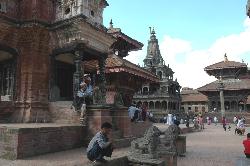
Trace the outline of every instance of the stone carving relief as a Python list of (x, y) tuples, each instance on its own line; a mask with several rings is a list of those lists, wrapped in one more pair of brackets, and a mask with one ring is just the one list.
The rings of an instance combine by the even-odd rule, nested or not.
[(124, 104), (121, 93), (119, 92), (118, 91), (114, 97), (114, 105), (119, 106), (124, 106)]
[(176, 125), (170, 125), (168, 129), (165, 131), (163, 135), (161, 135), (161, 131), (158, 128), (154, 126), (150, 127), (145, 133), (143, 138), (139, 138), (131, 142), (131, 149), (128, 158), (132, 163), (156, 163), (156, 161), (160, 161), (160, 157), (161, 158), (167, 155), (171, 155), (173, 156), (177, 155), (177, 152), (176, 141), (180, 132), (180, 128)]
[(133, 158), (138, 159), (138, 158), (143, 159), (154, 159), (158, 158), (157, 152), (157, 148), (160, 143), (160, 137), (161, 132), (157, 127), (153, 126), (152, 126), (145, 132), (144, 137), (140, 138), (137, 139), (131, 142), (131, 147), (130, 154), (129, 158)]

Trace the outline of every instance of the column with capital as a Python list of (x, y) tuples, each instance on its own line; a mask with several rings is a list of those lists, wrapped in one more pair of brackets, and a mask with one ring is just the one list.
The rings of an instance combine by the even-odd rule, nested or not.
[(76, 70), (75, 71), (73, 75), (73, 105), (75, 108), (75, 110), (79, 110), (80, 108), (79, 109), (79, 104), (77, 102), (77, 94), (79, 90), (81, 81), (83, 77), (83, 73), (84, 73), (83, 69), (81, 65), (83, 54), (84, 51), (82, 50), (77, 50), (79, 51), (75, 51), (74, 56), (74, 62)]
[(106, 56), (102, 56), (104, 57), (100, 58), (98, 62), (99, 62), (99, 78), (100, 82), (99, 87), (99, 97), (97, 102), (96, 100), (97, 104), (106, 104), (106, 83), (105, 72)]
[(220, 93), (220, 97), (221, 111), (221, 116), (224, 117), (225, 117), (225, 113), (224, 98), (224, 92), (223, 94), (224, 86), (221, 78), (219, 81), (219, 83), (218, 88)]

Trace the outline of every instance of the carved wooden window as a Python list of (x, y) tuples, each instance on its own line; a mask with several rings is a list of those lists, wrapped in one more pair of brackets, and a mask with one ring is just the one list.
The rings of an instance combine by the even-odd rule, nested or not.
[(6, 2), (0, 2), (0, 12), (6, 13), (7, 11), (6, 7), (7, 8), (6, 6)]
[(11, 100), (13, 96), (14, 80), (15, 74), (14, 61), (12, 60), (8, 60), (0, 62), (0, 92), (1, 100)]

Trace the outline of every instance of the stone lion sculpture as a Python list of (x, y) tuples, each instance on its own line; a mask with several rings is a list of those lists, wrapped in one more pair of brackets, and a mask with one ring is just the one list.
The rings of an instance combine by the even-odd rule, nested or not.
[(166, 131), (164, 133), (164, 137), (161, 138), (161, 146), (158, 147), (160, 147), (159, 151), (164, 154), (165, 153), (172, 153), (176, 154), (177, 152), (176, 141), (178, 137), (178, 136), (180, 133), (180, 129), (177, 125), (173, 124), (174, 125), (170, 125)]
[(145, 132), (144, 137), (140, 138), (137, 139), (131, 142), (131, 147), (130, 156), (134, 158), (143, 158), (152, 159), (157, 158), (157, 147), (160, 143), (160, 137), (161, 132), (157, 127), (153, 126), (152, 126)]

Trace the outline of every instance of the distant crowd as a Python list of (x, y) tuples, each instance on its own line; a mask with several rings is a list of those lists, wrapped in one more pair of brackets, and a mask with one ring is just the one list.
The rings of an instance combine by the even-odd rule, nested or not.
[(142, 104), (140, 103), (136, 105), (134, 102), (128, 109), (128, 115), (132, 123), (133, 122), (141, 122), (146, 121), (147, 117), (150, 121), (155, 122), (156, 122), (156, 119), (155, 121), (154, 116), (152, 112), (148, 111), (147, 110), (147, 106), (144, 104)]

